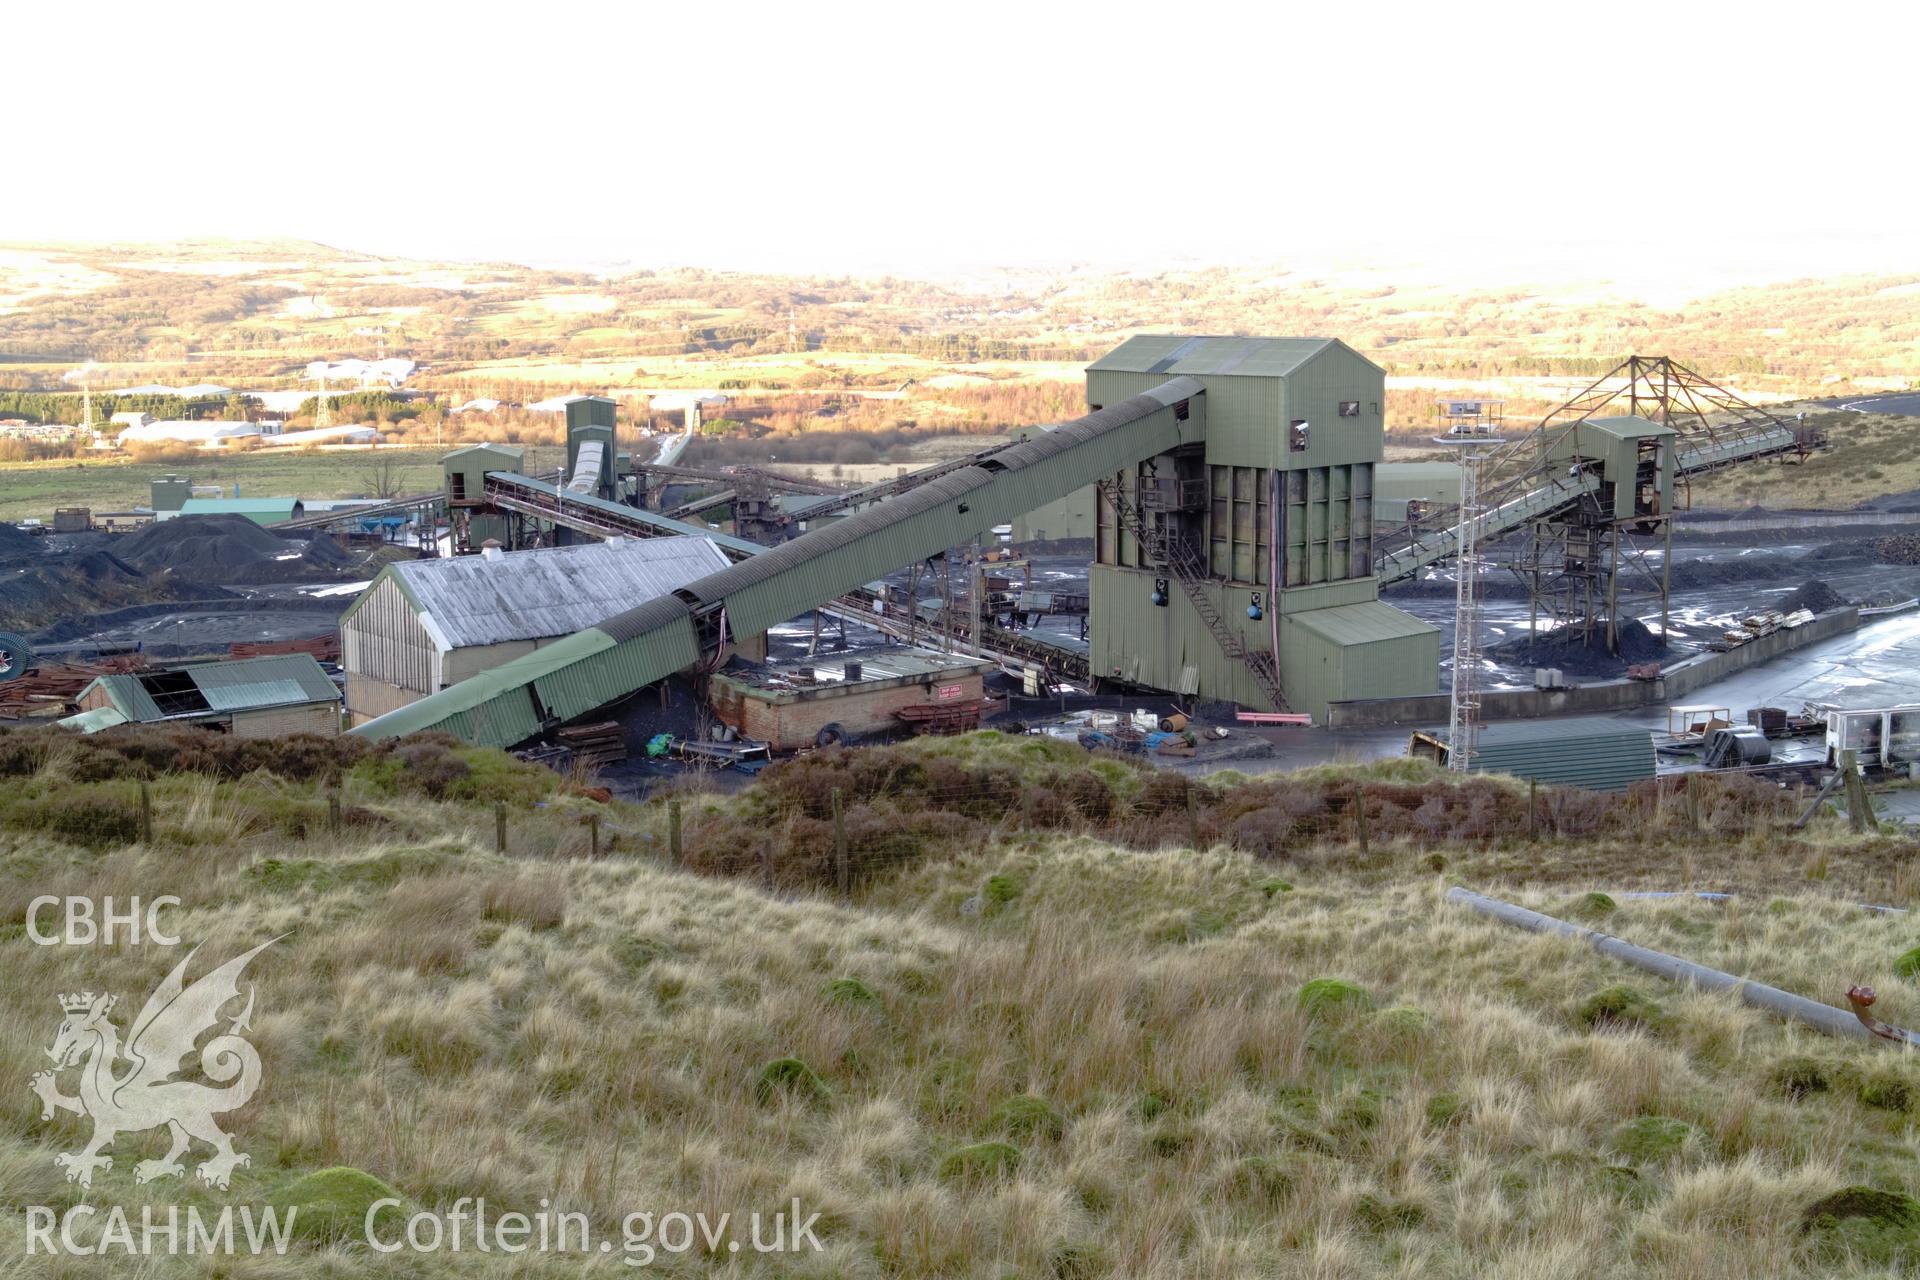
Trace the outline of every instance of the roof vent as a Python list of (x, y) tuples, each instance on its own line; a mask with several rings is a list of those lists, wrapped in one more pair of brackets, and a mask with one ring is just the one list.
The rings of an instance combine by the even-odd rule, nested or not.
[(626, 538), (623, 535), (608, 535), (604, 540), (606, 546), (611, 548), (618, 549), (624, 546), (626, 542)]
[(488, 538), (483, 542), (481, 552), (482, 558), (491, 561), (502, 559), (504, 555), (502, 545), (498, 539)]

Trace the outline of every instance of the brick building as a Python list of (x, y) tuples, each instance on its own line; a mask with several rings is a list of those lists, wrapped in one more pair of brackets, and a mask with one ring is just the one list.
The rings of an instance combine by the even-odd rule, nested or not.
[(983, 700), (983, 677), (997, 666), (967, 656), (909, 647), (894, 647), (794, 662), (728, 668), (711, 677), (709, 686), (714, 715), (746, 737), (782, 751), (814, 745), (824, 730), (835, 729), (843, 739), (905, 727), (902, 710), (958, 706)]

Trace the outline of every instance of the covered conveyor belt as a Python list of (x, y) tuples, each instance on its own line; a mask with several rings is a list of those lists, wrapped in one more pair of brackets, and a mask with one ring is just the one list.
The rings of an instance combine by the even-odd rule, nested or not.
[(594, 494), (599, 484), (607, 447), (605, 442), (598, 440), (585, 440), (580, 443), (573, 473), (566, 482), (566, 488), (572, 494)]
[(486, 499), (493, 505), (601, 537), (624, 536), (645, 537), (678, 536), (707, 536), (736, 559), (766, 550), (762, 546), (697, 525), (611, 501), (510, 472), (488, 472), (485, 484)]
[[(1203, 386), (1193, 378), (1178, 377), (1021, 444), (1013, 445), (831, 525), (761, 553), (676, 591), (352, 729), (354, 735), (386, 739), (424, 730), (447, 731), (472, 743), (510, 746), (698, 663), (713, 661), (732, 637), (756, 635), (915, 560), (935, 555), (1049, 502), (1204, 433)], [(665, 519), (606, 503), (624, 519)], [(574, 509), (588, 498), (554, 495), (548, 499)]]
[[(1584, 470), (1569, 475), (1566, 466), (1548, 461), (1553, 441), (1578, 424), (1540, 427), (1498, 454), (1492, 465), (1498, 485), (1483, 497), (1484, 512), (1476, 521), (1475, 542), (1480, 545), (1533, 522), (1550, 519), (1566, 512), (1598, 487), (1598, 478)], [(1805, 453), (1812, 443), (1808, 434), (1769, 418), (1716, 430), (1685, 433), (1675, 453), (1676, 474), (1685, 478), (1747, 461)], [(1455, 556), (1459, 547), (1461, 524), (1445, 524), (1416, 538), (1411, 544), (1379, 555), (1375, 569), (1382, 586), (1411, 576), (1423, 568)], [(1506, 477), (1499, 476), (1500, 463), (1508, 463)]]

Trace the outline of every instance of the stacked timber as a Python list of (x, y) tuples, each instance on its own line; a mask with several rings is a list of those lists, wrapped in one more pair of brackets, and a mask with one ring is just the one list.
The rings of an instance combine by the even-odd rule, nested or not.
[(952, 704), (919, 704), (902, 707), (895, 711), (895, 716), (907, 724), (915, 734), (953, 735), (972, 731), (979, 728), (983, 703), (978, 700)]
[(613, 720), (559, 729), (554, 735), (558, 743), (571, 751), (576, 762), (584, 767), (593, 768), (625, 761), (629, 757), (621, 724)]
[(44, 663), (16, 679), (0, 683), (0, 719), (51, 717), (70, 713), (79, 694), (99, 676), (142, 670), (147, 666), (144, 656), (136, 654), (104, 659), (89, 663)]
[(235, 642), (229, 646), (229, 656), (238, 659), (306, 653), (323, 662), (339, 662), (341, 655), (340, 637), (337, 631), (302, 640)]

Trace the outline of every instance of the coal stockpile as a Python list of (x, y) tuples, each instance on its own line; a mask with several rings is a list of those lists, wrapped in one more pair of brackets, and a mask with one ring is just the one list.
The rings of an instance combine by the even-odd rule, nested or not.
[(206, 584), (264, 584), (338, 579), (358, 562), (325, 534), (306, 540), (284, 538), (240, 515), (184, 516), (156, 523), (114, 542), (114, 554), (142, 570)]
[(1660, 660), (1670, 652), (1669, 645), (1636, 618), (1620, 624), (1617, 654), (1607, 652), (1604, 626), (1596, 626), (1589, 636), (1569, 627), (1541, 633), (1530, 638), (1522, 635), (1489, 647), (1488, 655), (1505, 664), (1523, 667), (1555, 668), (1579, 676), (1619, 676), (1630, 665)]
[(1877, 558), (1882, 562), (1899, 565), (1920, 565), (1920, 535), (1908, 534), (1896, 534), (1877, 539), (1874, 548)]
[(0, 630), (35, 631), (74, 614), (153, 602), (203, 598), (224, 593), (186, 579), (160, 579), (104, 551), (85, 551), (61, 555), (26, 555), (0, 561)]
[(0, 522), (0, 563), (22, 555), (37, 553), (41, 540), (9, 523)]
[(1781, 600), (1774, 608), (1783, 613), (1791, 613), (1804, 609), (1820, 614), (1845, 606), (1851, 602), (1821, 579), (1809, 579)]

